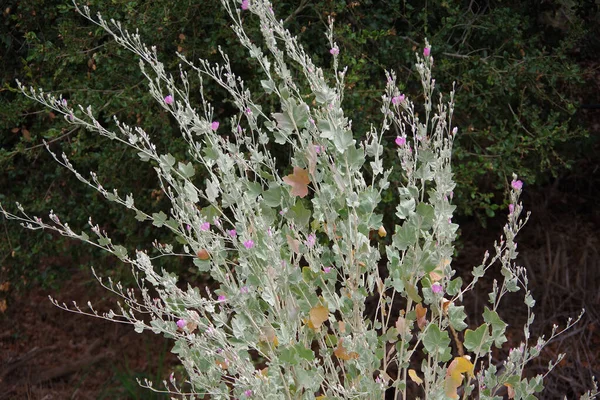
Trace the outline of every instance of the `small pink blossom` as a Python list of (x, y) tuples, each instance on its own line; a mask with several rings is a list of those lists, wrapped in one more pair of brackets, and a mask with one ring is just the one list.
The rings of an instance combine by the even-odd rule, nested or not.
[(440, 284), (436, 282), (431, 287), (432, 291), (437, 294), (441, 293), (443, 289), (441, 285)]
[(251, 397), (253, 395), (253, 391), (248, 389), (249, 390), (244, 391), (244, 395), (247, 397)]
[(509, 210), (509, 213), (512, 214), (513, 214), (514, 210), (514, 206), (513, 204), (509, 204), (508, 206)]
[(247, 107), (245, 111), (248, 115), (252, 114), (252, 110), (248, 107), (248, 109)]
[(323, 270), (324, 273), (328, 273), (331, 272), (332, 268), (333, 267), (327, 266), (329, 267), (324, 267)]
[(250, 249), (254, 247), (254, 241), (250, 239), (250, 240), (245, 241), (243, 244), (247, 249)]
[(208, 231), (210, 228), (210, 224), (209, 222), (205, 222), (200, 225), (200, 229), (203, 231)]
[(404, 146), (406, 143), (406, 138), (402, 137), (398, 137), (395, 139), (395, 143), (399, 146)]
[(237, 233), (235, 229), (230, 229), (232, 230), (227, 230), (227, 233), (233, 238), (235, 238), (237, 235)]
[(334, 48), (331, 48), (329, 52), (330, 52), (330, 54), (334, 55), (334, 56), (339, 54), (339, 49), (336, 47), (332, 47)]
[(225, 295), (219, 295), (217, 299), (217, 300), (221, 302), (225, 302), (227, 299)]
[(402, 103), (405, 99), (405, 95), (403, 94), (402, 94), (398, 96), (394, 96), (392, 99), (392, 103), (395, 105)]
[(244, 10), (248, 10), (249, 8), (249, 0), (243, 0), (241, 4), (241, 9)]
[(164, 102), (168, 105), (169, 105), (173, 104), (174, 100), (173, 96), (172, 95), (168, 95), (164, 98)]
[(426, 47), (423, 49), (423, 53), (424, 57), (429, 57), (430, 55), (430, 51), (431, 51), (430, 47)]
[(240, 292), (243, 294), (247, 294), (249, 292), (249, 288), (246, 286), (244, 286), (240, 288)]
[(211, 128), (214, 132), (215, 131), (219, 128), (219, 122), (217, 121), (213, 121), (211, 124)]
[(309, 234), (305, 243), (307, 247), (311, 248), (315, 245), (316, 241), (316, 236), (314, 233), (310, 233), (312, 234)]
[(322, 146), (318, 145), (314, 145), (314, 149), (316, 153), (316, 154), (320, 154), (322, 149)]
[(514, 190), (519, 191), (522, 189), (523, 183), (522, 181), (518, 180), (514, 180), (511, 182), (511, 186)]
[(176, 323), (178, 327), (178, 328), (183, 329), (186, 327), (187, 323), (188, 322), (184, 319), (179, 319)]
[(186, 229), (189, 233), (191, 230), (191, 226), (188, 224), (186, 224)]
[(458, 130), (457, 126), (456, 128), (455, 126), (452, 130), (452, 134), (455, 135), (457, 134)]

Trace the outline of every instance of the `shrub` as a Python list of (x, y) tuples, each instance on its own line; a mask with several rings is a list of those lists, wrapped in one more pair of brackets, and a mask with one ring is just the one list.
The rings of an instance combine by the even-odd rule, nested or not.
[[(269, 1), (222, 1), (234, 31), (260, 71), (263, 91), (279, 106), (275, 113), (265, 112), (243, 80), (232, 69), (228, 56), (220, 50), (222, 63), (192, 62), (179, 53), (181, 65), (176, 78), (159, 61), (156, 49), (144, 46), (139, 35), (126, 32), (119, 23), (91, 17), (88, 7), (80, 12), (113, 36), (117, 43), (138, 56), (152, 96), (176, 121), (189, 151), (176, 156), (160, 151), (147, 131), (115, 120), (117, 130), (106, 129), (90, 107), (74, 107), (64, 98), (18, 85), (25, 95), (63, 115), (67, 123), (85, 128), (132, 148), (142, 161), (151, 163), (170, 207), (167, 211), (139, 209), (133, 195), (107, 189), (94, 172), (87, 178), (79, 173), (66, 155), (50, 154), (79, 180), (134, 213), (137, 219), (168, 231), (173, 241), (153, 241), (153, 249), (130, 252), (90, 218), (90, 233), (73, 228), (52, 211), (48, 221), (28, 214), (21, 205), (17, 215), (0, 206), (5, 218), (17, 220), (30, 229), (47, 229), (103, 249), (132, 267), (138, 291), (98, 277), (103, 286), (123, 298), (116, 311), (88, 311), (53, 300), (58, 307), (132, 325), (137, 332), (148, 330), (171, 339), (187, 375), (182, 384), (173, 377), (165, 384), (173, 395), (192, 398), (301, 398), (312, 399), (383, 398), (388, 390), (398, 398), (497, 398), (502, 389), (514, 398), (531, 398), (543, 389), (542, 375), (523, 379), (524, 368), (559, 331), (556, 326), (550, 338), (530, 338), (534, 301), (529, 291), (526, 271), (514, 262), (517, 255), (515, 237), (526, 221), (519, 198), (523, 183), (513, 176), (507, 222), (492, 255), (486, 254), (468, 284), (456, 276), (451, 264), (458, 225), (452, 222), (454, 184), (451, 163), (454, 138), (460, 134), (454, 124), (454, 90), (445, 101), (431, 76), (435, 52), (427, 41), (415, 64), (423, 92), (423, 105), (398, 90), (396, 73), (388, 72), (382, 102), (382, 121), (359, 142), (354, 139), (351, 122), (342, 107), (346, 69), (339, 69), (340, 48), (334, 39), (332, 19), (327, 34), (333, 65), (331, 74), (316, 66), (294, 36), (277, 20)], [(501, 300), (506, 293), (521, 291), (528, 312), (524, 340), (501, 365), (493, 361), (491, 351), (506, 342)], [(461, 299), (496, 264), (504, 279), (495, 283), (478, 327), (468, 328)], [(178, 277), (168, 269), (181, 262), (212, 278), (209, 286), (180, 288)], [(203, 91), (205, 78), (226, 90), (236, 112), (217, 114)], [(385, 191), (399, 192), (395, 225), (377, 211)], [(385, 134), (393, 128), (398, 132), (394, 142), (395, 169), (384, 167)], [(263, 39), (260, 47), (246, 34), (242, 22), (248, 14), (258, 22)], [(198, 75), (201, 101), (197, 108), (191, 100), (190, 72)], [(173, 259), (158, 269), (156, 261), (164, 256)], [(402, 178), (389, 181), (393, 169)], [(289, 159), (276, 159), (272, 154), (287, 154)]]

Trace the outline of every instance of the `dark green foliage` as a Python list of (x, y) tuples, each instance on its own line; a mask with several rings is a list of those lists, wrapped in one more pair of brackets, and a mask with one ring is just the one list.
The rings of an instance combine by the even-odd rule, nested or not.
[[(585, 74), (577, 64), (576, 49), (594, 52), (592, 36), (594, 5), (585, 3), (578, 8), (569, 0), (542, 2), (536, 0), (472, 2), (453, 0), (434, 2), (389, 0), (375, 1), (278, 1), (274, 8), (281, 17), (289, 16), (289, 29), (298, 35), (317, 64), (328, 68), (331, 59), (323, 32), (329, 15), (336, 19), (336, 39), (341, 51), (341, 64), (349, 66), (345, 104), (357, 138), (380, 120), (380, 95), (385, 83), (384, 69), (397, 69), (401, 87), (408, 96), (418, 92), (413, 65), (415, 52), (421, 52), (425, 37), (431, 41), (436, 65), (436, 78), (442, 90), (447, 93), (453, 80), (457, 82), (456, 123), (459, 127), (455, 171), (459, 188), (454, 199), (462, 213), (493, 217), (513, 170), (529, 184), (541, 183), (572, 165), (587, 146), (574, 146), (587, 135), (573, 116)], [(4, 9), (3, 28), (0, 32), (2, 88), (0, 99), (0, 201), (7, 206), (19, 200), (32, 215), (45, 216), (50, 208), (80, 230), (90, 216), (117, 241), (138, 249), (157, 237), (154, 229), (106, 201), (52, 161), (41, 143), (45, 139), (57, 155), (64, 151), (81, 172), (96, 171), (105, 187), (136, 195), (136, 204), (151, 212), (166, 211), (151, 164), (140, 163), (136, 153), (82, 129), (74, 130), (61, 118), (15, 92), (15, 78), (27, 85), (62, 94), (73, 104), (92, 105), (103, 125), (113, 127), (112, 115), (129, 124), (140, 124), (154, 139), (159, 149), (186, 160), (185, 145), (178, 138), (178, 128), (146, 92), (146, 84), (135, 57), (114, 43), (106, 33), (76, 13), (69, 2), (62, 0), (11, 0)], [(203, 57), (217, 62), (219, 45), (229, 54), (235, 72), (250, 81), (249, 86), (260, 104), (262, 92), (247, 56), (228, 26), (228, 21), (217, 0), (206, 2), (91, 0), (86, 3), (107, 18), (119, 19), (125, 28), (138, 30), (145, 42), (156, 47), (167, 68), (176, 75), (178, 60), (173, 53), (178, 50), (192, 60)], [(62, 259), (48, 256), (73, 252), (78, 263), (85, 264), (93, 258), (96, 266), (109, 263), (87, 248), (51, 239), (49, 234), (25, 232), (3, 221), (3, 238), (0, 242), (1, 277), (13, 281), (40, 279), (40, 269), (66, 274), (75, 265), (65, 266)], [(206, 98), (214, 102), (221, 123), (235, 111), (215, 85), (205, 81)], [(385, 197), (385, 208), (394, 208), (394, 196)], [(387, 146), (394, 151), (393, 136)], [(250, 37), (258, 37), (257, 32), (249, 30)]]

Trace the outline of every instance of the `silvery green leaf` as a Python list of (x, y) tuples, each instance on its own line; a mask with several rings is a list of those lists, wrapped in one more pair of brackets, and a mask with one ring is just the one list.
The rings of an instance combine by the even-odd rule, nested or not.
[(141, 321), (136, 321), (134, 324), (134, 331), (137, 333), (141, 333), (144, 331), (145, 327), (144, 323)]
[(279, 207), (281, 204), (282, 194), (282, 190), (280, 186), (273, 186), (267, 190), (262, 193), (263, 201), (270, 207)]
[(183, 176), (187, 178), (192, 178), (195, 174), (195, 170), (193, 165), (191, 162), (186, 164), (184, 163), (179, 162), (178, 165), (178, 169)]
[(189, 201), (193, 203), (197, 203), (199, 200), (197, 189), (195, 187), (191, 182), (186, 180), (184, 186), (184, 191)]
[(114, 253), (118, 258), (122, 260), (126, 258), (127, 256), (127, 249), (124, 247), (120, 245), (115, 245), (113, 251)]
[(162, 227), (164, 223), (165, 223), (168, 217), (164, 212), (160, 211), (159, 213), (153, 213), (152, 216), (153, 221), (153, 225), (157, 227)]
[(464, 310), (464, 306), (455, 306), (452, 302), (448, 309), (448, 316), (451, 326), (457, 331), (461, 331), (467, 328), (467, 324), (464, 322), (467, 316)]
[(275, 82), (271, 80), (261, 80), (261, 86), (264, 88), (266, 93), (270, 94), (275, 90), (276, 86), (275, 87)]
[(171, 154), (168, 154), (160, 156), (160, 161), (166, 165), (170, 167), (172, 167), (175, 165), (176, 161), (176, 160)]
[(346, 155), (350, 170), (359, 170), (363, 165), (365, 161), (365, 157), (364, 150), (360, 147), (357, 148), (351, 145), (347, 150)]
[(219, 189), (218, 182), (217, 182), (213, 180), (206, 180), (206, 186), (205, 193), (209, 202), (213, 204), (215, 203), (219, 195)]
[(434, 355), (439, 355), (441, 361), (446, 361), (451, 358), (450, 350), (449, 345), (450, 343), (450, 339), (447, 331), (441, 331), (436, 324), (431, 323), (427, 325), (426, 331), (423, 337), (423, 344), (428, 353)]
[(476, 356), (487, 353), (490, 351), (493, 340), (490, 338), (488, 325), (484, 323), (474, 331), (470, 329), (466, 329), (464, 336), (464, 345), (466, 349), (476, 354)]
[(144, 152), (139, 152), (137, 153), (141, 160), (141, 161), (146, 162), (148, 162), (150, 159), (150, 155)]

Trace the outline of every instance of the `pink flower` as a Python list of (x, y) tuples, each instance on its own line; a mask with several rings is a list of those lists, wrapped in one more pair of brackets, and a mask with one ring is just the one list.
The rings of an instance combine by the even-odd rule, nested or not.
[(244, 10), (248, 10), (249, 8), (249, 0), (243, 0), (241, 4), (241, 9)]
[(431, 51), (430, 47), (426, 47), (423, 49), (423, 53), (424, 57), (429, 57), (430, 55), (430, 51)]
[(245, 111), (248, 115), (252, 114), (252, 110), (248, 107), (248, 109), (247, 107)]
[(254, 247), (254, 243), (253, 240), (248, 240), (243, 243), (243, 245), (248, 249), (250, 249)]
[(240, 288), (240, 292), (243, 294), (247, 294), (249, 291), (248, 287), (246, 286), (244, 286)]
[(452, 134), (455, 135), (457, 134), (458, 130), (457, 126), (456, 128), (455, 126), (452, 130)]
[(219, 122), (217, 121), (213, 121), (211, 124), (211, 128), (214, 132), (215, 131), (219, 128)]
[(511, 186), (514, 190), (519, 191), (521, 190), (523, 185), (522, 181), (518, 180), (514, 180), (511, 182)]
[(332, 268), (333, 267), (324, 267), (323, 270), (324, 273), (328, 273), (331, 272)]
[(392, 103), (395, 105), (402, 103), (405, 99), (405, 95), (403, 94), (399, 95), (392, 98)]
[(406, 143), (406, 138), (402, 137), (398, 137), (395, 139), (395, 143), (399, 146), (404, 146)]
[(253, 391), (251, 390), (246, 390), (244, 393), (245, 396), (247, 397), (251, 397), (253, 395)]
[(225, 300), (227, 299), (225, 295), (219, 295), (217, 300), (221, 302), (227, 301)]
[(309, 234), (305, 243), (307, 247), (311, 248), (315, 245), (316, 241), (316, 236), (314, 233), (310, 233), (312, 234)]
[(209, 222), (205, 222), (200, 225), (200, 229), (203, 231), (208, 231), (210, 228), (210, 224)]
[(508, 206), (509, 210), (509, 213), (512, 214), (513, 214), (514, 210), (514, 206), (513, 204), (509, 204)]
[(174, 100), (173, 96), (172, 95), (168, 95), (164, 98), (164, 102), (168, 105), (169, 105), (173, 104)]
[(316, 154), (320, 154), (321, 152), (322, 147), (319, 145), (314, 145), (314, 149), (316, 153)]
[(339, 49), (336, 47), (332, 47), (334, 48), (331, 48), (329, 52), (330, 52), (330, 54), (334, 55), (334, 56), (339, 54)]
[(237, 233), (235, 229), (230, 229), (232, 230), (227, 230), (227, 233), (233, 238), (235, 238), (237, 235)]
[(434, 283), (431, 287), (432, 291), (437, 294), (441, 293), (443, 289), (441, 285), (438, 283)]
[(187, 323), (187, 321), (183, 319), (179, 319), (176, 323), (178, 327), (178, 328), (183, 329), (186, 327)]

